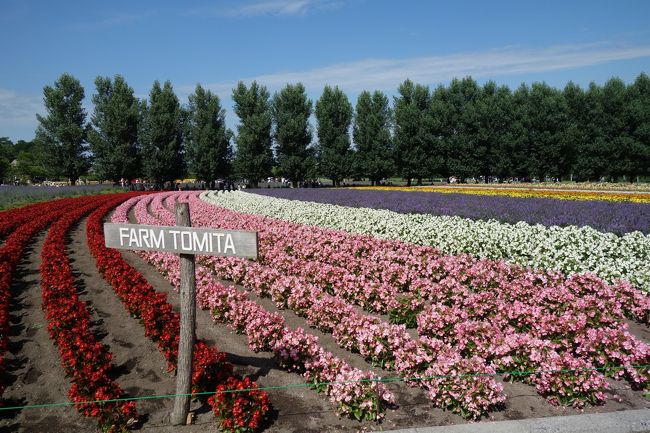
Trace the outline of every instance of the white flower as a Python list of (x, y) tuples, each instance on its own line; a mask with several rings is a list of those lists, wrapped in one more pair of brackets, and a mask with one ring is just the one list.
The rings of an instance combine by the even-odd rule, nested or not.
[(201, 197), (210, 203), (244, 213), (257, 214), (298, 223), (323, 227), (435, 247), (448, 254), (468, 253), (478, 257), (501, 259), (527, 267), (562, 271), (566, 274), (592, 272), (609, 282), (619, 279), (624, 279), (646, 292), (650, 291), (650, 238), (639, 232), (629, 233), (623, 236), (601, 232), (589, 227), (548, 227), (521, 222), (510, 224), (493, 221), (476, 221), (453, 216), (436, 216), (420, 214), (402, 214), (386, 210), (359, 208), (275, 198), (237, 191), (226, 193), (203, 193)]

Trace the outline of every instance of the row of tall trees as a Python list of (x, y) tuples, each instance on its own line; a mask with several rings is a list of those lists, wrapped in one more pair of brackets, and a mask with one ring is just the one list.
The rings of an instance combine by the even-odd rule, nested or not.
[(399, 88), (394, 107), (394, 138), (397, 173), (408, 180), (438, 176), (497, 178), (561, 178), (577, 180), (598, 180), (604, 177), (629, 180), (650, 174), (650, 78), (643, 73), (628, 87), (619, 78), (611, 79), (602, 87), (593, 83), (585, 90), (571, 82), (561, 91), (543, 83), (523, 84), (513, 92), (507, 86), (498, 86), (491, 81), (480, 87), (472, 78), (453, 80), (448, 87), (440, 86), (431, 91), (425, 86), (406, 81)]
[[(35, 145), (47, 154), (49, 174), (75, 180), (92, 166), (97, 177), (108, 180), (141, 177), (160, 183), (181, 177), (187, 173), (204, 180), (233, 177), (246, 179), (253, 185), (270, 175), (283, 176), (295, 184), (318, 177), (329, 178), (336, 186), (349, 177), (367, 177), (374, 183), (393, 175), (411, 182), (433, 177), (482, 178), (564, 178), (576, 180), (629, 179), (650, 174), (650, 77), (641, 73), (630, 86), (615, 77), (601, 86), (592, 83), (585, 89), (570, 82), (562, 91), (541, 83), (523, 84), (514, 91), (490, 81), (481, 86), (471, 78), (457, 79), (434, 89), (406, 80), (401, 84), (391, 106), (388, 96), (379, 91), (360, 93), (354, 108), (345, 93), (337, 87), (326, 86), (315, 104), (310, 101), (302, 84), (290, 84), (272, 95), (255, 81), (248, 86), (241, 82), (233, 90), (234, 113), (239, 117), (236, 135), (225, 126), (225, 113), (218, 96), (198, 85), (186, 105), (181, 104), (169, 82), (155, 82), (147, 100), (139, 100), (121, 76), (96, 78), (93, 112), (88, 123), (83, 107), (84, 89), (75, 78), (65, 73), (51, 86), (44, 87), (45, 116), (38, 116)], [(315, 117), (315, 135), (309, 120)]]

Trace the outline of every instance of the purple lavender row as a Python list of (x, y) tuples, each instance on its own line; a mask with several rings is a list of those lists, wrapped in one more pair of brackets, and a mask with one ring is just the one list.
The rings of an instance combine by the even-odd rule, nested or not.
[(336, 189), (284, 189), (256, 189), (251, 191), (257, 194), (294, 200), (309, 201), (355, 207), (364, 207), (376, 209), (387, 209), (396, 212), (456, 216), (477, 220), (493, 219), (508, 223), (523, 221), (534, 224), (538, 223), (547, 226), (589, 226), (600, 231), (622, 234), (635, 231), (640, 231), (645, 234), (650, 234), (650, 204), (622, 202), (588, 201), (574, 201), (545, 198), (520, 198), (504, 196), (487, 196), (425, 192)]

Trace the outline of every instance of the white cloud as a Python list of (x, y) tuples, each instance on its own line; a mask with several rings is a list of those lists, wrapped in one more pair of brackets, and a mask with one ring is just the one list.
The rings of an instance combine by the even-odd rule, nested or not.
[[(320, 91), (326, 84), (337, 85), (344, 90), (354, 92), (366, 89), (395, 90), (399, 84), (407, 78), (419, 83), (432, 84), (448, 81), (455, 77), (472, 76), (476, 78), (493, 78), (501, 76), (540, 73), (551, 71), (573, 69), (616, 61), (650, 57), (650, 45), (617, 45), (610, 43), (591, 43), (593, 44), (561, 45), (537, 49), (521, 47), (506, 47), (479, 52), (470, 52), (438, 56), (427, 56), (402, 59), (391, 58), (383, 59), (367, 59), (346, 63), (341, 63), (303, 71), (291, 71), (267, 74), (243, 78), (244, 82), (248, 83), (254, 80), (272, 90), (278, 89), (289, 83), (302, 82), (309, 91)], [(204, 85), (222, 96), (229, 96), (236, 82), (221, 82)], [(180, 86), (190, 92), (194, 87)]]
[(249, 2), (238, 2), (231, 6), (223, 6), (215, 8), (201, 8), (193, 9), (187, 13), (195, 15), (239, 16), (244, 17), (266, 15), (304, 15), (312, 11), (339, 8), (342, 4), (342, 0), (258, 0)]
[(42, 101), (42, 97), (31, 94), (23, 94), (12, 90), (4, 89), (0, 89), (0, 125), (3, 129), (28, 126), (36, 124), (36, 113), (43, 114), (44, 108)]
[(240, 15), (259, 15), (270, 14), (287, 15), (304, 14), (314, 2), (307, 0), (273, 0), (269, 1), (264, 1), (242, 5), (236, 9), (236, 13)]

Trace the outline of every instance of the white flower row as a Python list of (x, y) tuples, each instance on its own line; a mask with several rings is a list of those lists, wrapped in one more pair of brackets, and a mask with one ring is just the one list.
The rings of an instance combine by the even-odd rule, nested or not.
[(525, 223), (509, 224), (496, 221), (476, 221), (454, 216), (436, 216), (421, 214), (402, 214), (387, 210), (350, 207), (269, 197), (245, 192), (236, 191), (223, 193), (210, 192), (200, 195), (205, 201), (239, 212), (262, 215), (297, 223), (323, 227), (435, 247), (448, 254), (468, 253), (474, 256), (498, 259), (528, 267), (561, 271), (568, 274), (592, 272), (609, 282), (622, 278), (645, 292), (650, 292), (650, 238), (639, 232), (628, 233), (622, 237), (611, 233), (603, 233), (589, 227), (550, 227)]

